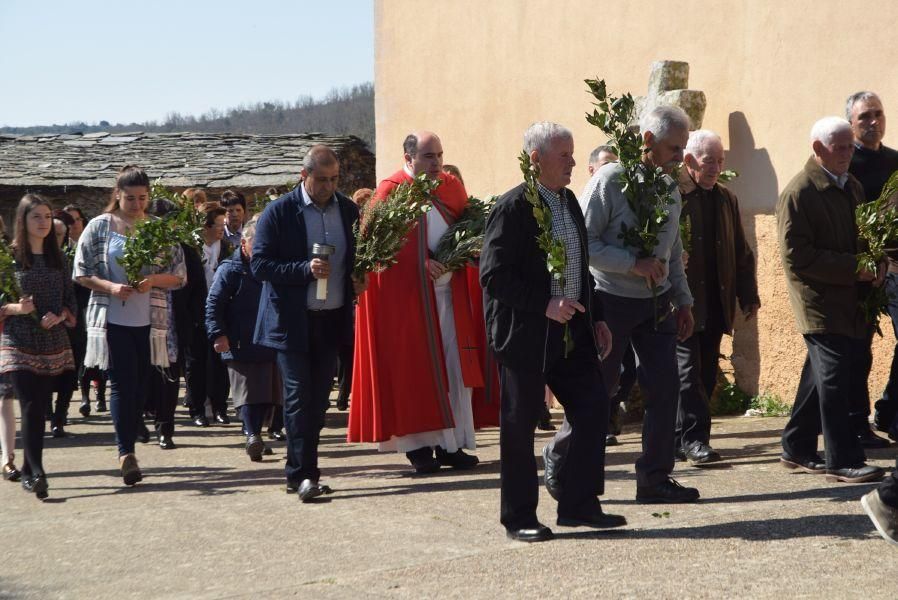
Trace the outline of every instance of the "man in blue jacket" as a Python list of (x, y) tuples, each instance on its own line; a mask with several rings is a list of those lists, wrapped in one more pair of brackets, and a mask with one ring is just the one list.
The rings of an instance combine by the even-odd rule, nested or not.
[[(332, 490), (319, 482), (318, 443), (323, 425), (340, 345), (352, 339), (353, 298), (364, 291), (366, 282), (354, 281), (351, 275), (355, 257), (353, 226), (359, 218), (359, 210), (351, 200), (337, 191), (340, 165), (336, 154), (327, 146), (315, 145), (304, 158), (300, 186), (268, 205), (258, 220), (251, 261), (252, 274), (263, 283), (253, 343), (274, 348), (284, 388), (284, 417), (287, 436), (287, 456), (286, 475), (288, 492), (297, 491), (301, 501), (307, 502)], [(327, 259), (312, 257), (313, 244), (333, 245), (334, 253)], [(314, 282), (326, 279), (326, 300), (318, 299)]]

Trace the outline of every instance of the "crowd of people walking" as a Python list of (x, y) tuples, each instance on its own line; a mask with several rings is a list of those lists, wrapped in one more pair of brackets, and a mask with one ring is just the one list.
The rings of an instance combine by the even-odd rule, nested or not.
[[(702, 495), (672, 478), (677, 459), (699, 467), (726, 459), (713, 448), (709, 402), (717, 381), (721, 341), (740, 319), (754, 319), (760, 309), (755, 254), (745, 239), (737, 196), (720, 181), (725, 156), (722, 139), (710, 130), (692, 131), (688, 115), (672, 105), (647, 110), (638, 123), (644, 151), (636, 172), (668, 181), (671, 200), (651, 254), (640, 253), (620, 234), (635, 223), (634, 198), (613, 145), (596, 146), (589, 159), (589, 181), (578, 198), (568, 187), (575, 167), (573, 134), (559, 123), (536, 122), (524, 132), (524, 151), (539, 175), (501, 195), (489, 215), (480, 259), (453, 269), (435, 259), (440, 239), (464, 212), (469, 198), (458, 169), (444, 164), (441, 138), (429, 131), (413, 132), (402, 143), (402, 167), (373, 190), (357, 190), (352, 199), (338, 191), (341, 164), (327, 146), (314, 146), (303, 159), (300, 183), (252, 218), (244, 195), (230, 190), (211, 203), (202, 189), (184, 191), (202, 220), (201, 245), (176, 244), (166, 264), (129, 277), (121, 260), (137, 224), (182, 209), (168, 199), (151, 197), (150, 177), (137, 165), (121, 169), (104, 212), (90, 220), (73, 204), (57, 210), (37, 194), (25, 194), (17, 207), (10, 246), (20, 298), (6, 297), (2, 309), (0, 432), (3, 476), (44, 500), (50, 491), (42, 453), (47, 419), (54, 437), (65, 437), (70, 401), (80, 387), (82, 417), (107, 410), (106, 388), (124, 486), (143, 480), (135, 445), (152, 437), (144, 419), (152, 419), (159, 447), (175, 450), (175, 416), (182, 377), (190, 426), (229, 425), (231, 407), (241, 419), (248, 458), (256, 462), (271, 451), (264, 438), (286, 440), (286, 486), (304, 503), (334, 491), (322, 482), (317, 449), (335, 375), (341, 380), (337, 408), (349, 409), (348, 442), (378, 443), (380, 451), (404, 453), (415, 473), (477, 468), (476, 429), (500, 425), (501, 522), (511, 539), (529, 542), (551, 540), (552, 530), (537, 520), (538, 484), (534, 429), (551, 428), (546, 401), (553, 396), (564, 406), (564, 421), (543, 452), (545, 487), (558, 504), (557, 526), (621, 527), (627, 519), (602, 510), (605, 447), (617, 442), (619, 400), (638, 379), (643, 399), (642, 454), (636, 461), (636, 502), (692, 503)], [(782, 435), (782, 467), (849, 483), (880, 481), (886, 472), (866, 462), (864, 448), (889, 447), (890, 441), (871, 430), (868, 386), (873, 326), (858, 307), (871, 288), (898, 288), (898, 263), (884, 261), (869, 270), (856, 267), (863, 246), (855, 221), (855, 207), (878, 198), (888, 178), (898, 170), (898, 153), (882, 144), (886, 121), (880, 98), (869, 91), (849, 96), (845, 116), (821, 118), (811, 129), (808, 162), (783, 190), (776, 209), (782, 263), (796, 324), (808, 349), (792, 414)], [(363, 275), (354, 271), (360, 203), (377, 202), (421, 177), (440, 183), (390, 269)], [(898, 479), (893, 473), (862, 501), (881, 534), (895, 542), (898, 529)], [(898, 440), (898, 365), (895, 361), (887, 388), (876, 405), (872, 427)], [(547, 234), (564, 249), (563, 273), (551, 276), (540, 234)], [(13, 396), (19, 400), (23, 462), (16, 468)], [(889, 309), (898, 333), (898, 295), (891, 295)], [(679, 226), (689, 226), (688, 248)]]

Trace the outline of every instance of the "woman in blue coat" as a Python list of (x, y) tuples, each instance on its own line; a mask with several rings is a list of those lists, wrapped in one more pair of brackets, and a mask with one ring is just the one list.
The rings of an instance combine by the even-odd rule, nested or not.
[(244, 226), (240, 248), (217, 269), (206, 303), (206, 329), (215, 351), (220, 353), (227, 367), (234, 405), (242, 417), (247, 438), (246, 451), (252, 461), (261, 461), (265, 449), (260, 430), (269, 411), (282, 410), (282, 390), (275, 350), (252, 343), (262, 286), (252, 275), (249, 264), (256, 224), (254, 219)]

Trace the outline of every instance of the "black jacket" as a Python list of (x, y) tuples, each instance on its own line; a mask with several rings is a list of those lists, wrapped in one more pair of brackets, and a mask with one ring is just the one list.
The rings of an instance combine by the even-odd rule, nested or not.
[[(521, 184), (503, 195), (490, 213), (480, 260), (480, 281), (484, 291), (485, 313), (488, 342), (500, 363), (513, 369), (547, 371), (563, 354), (563, 326), (547, 318), (545, 314), (551, 295), (551, 279), (546, 266), (546, 256), (537, 243), (539, 228), (524, 194), (525, 186)], [(598, 355), (593, 323), (602, 320), (601, 304), (588, 268), (587, 240), (583, 215), (573, 193), (565, 188), (563, 193), (580, 235), (582, 278), (580, 303), (587, 308), (585, 317), (571, 320), (576, 345), (591, 344), (590, 352)], [(590, 331), (588, 336), (583, 335), (584, 330)], [(579, 327), (582, 322), (589, 327)]]
[[(205, 306), (207, 291), (204, 271), (200, 254), (195, 248), (181, 244), (184, 256), (187, 280), (184, 286), (172, 292), (172, 310), (175, 321), (175, 328), (179, 348), (184, 349), (188, 348), (192, 345), (194, 335), (205, 337), (203, 331), (205, 316)], [(197, 328), (201, 328), (199, 332), (194, 333)]]

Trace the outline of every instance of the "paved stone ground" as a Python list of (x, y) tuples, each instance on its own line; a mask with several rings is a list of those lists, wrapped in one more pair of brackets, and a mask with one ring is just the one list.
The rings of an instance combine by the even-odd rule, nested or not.
[[(877, 536), (857, 501), (870, 485), (829, 485), (819, 476), (789, 474), (778, 466), (780, 419), (730, 418), (714, 421), (714, 441), (728, 462), (715, 470), (677, 465), (677, 478), (702, 490), (702, 503), (688, 506), (648, 507), (635, 504), (633, 462), (639, 450), (638, 426), (626, 430), (621, 445), (609, 450), (606, 511), (625, 514), (631, 523), (626, 531), (606, 533), (556, 527), (556, 541), (531, 545), (508, 541), (498, 521), (498, 431), (479, 433), (481, 468), (465, 473), (446, 471), (430, 477), (412, 477), (403, 458), (344, 442), (346, 413), (329, 413), (322, 445), (323, 480), (338, 491), (322, 503), (304, 505), (283, 490), (283, 443), (272, 442), (276, 455), (251, 464), (243, 451), (239, 425), (201, 430), (186, 425), (186, 414), (179, 412), (176, 451), (163, 451), (151, 443), (137, 450), (146, 479), (133, 490), (121, 487), (109, 415), (82, 420), (73, 407), (68, 439), (46, 440), (45, 461), (51, 487), (50, 499), (42, 504), (13, 484), (0, 481), (2, 559), (0, 563), (0, 598), (426, 598), (606, 597), (611, 598), (897, 598), (898, 553)], [(554, 502), (541, 490), (540, 519), (554, 526)], [(876, 464), (890, 466), (896, 453), (893, 448), (870, 455)], [(538, 433), (537, 451), (550, 436)]]

